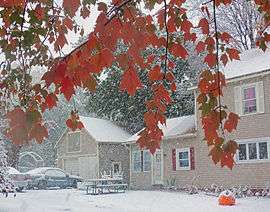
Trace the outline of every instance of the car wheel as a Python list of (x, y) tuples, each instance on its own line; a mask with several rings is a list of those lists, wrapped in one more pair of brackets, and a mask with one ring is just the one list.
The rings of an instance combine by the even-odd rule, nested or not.
[(72, 186), (73, 188), (77, 188), (77, 181), (75, 179), (72, 184)]
[(41, 181), (39, 181), (38, 184), (38, 189), (45, 189), (43, 190), (47, 189), (47, 182), (43, 180)]

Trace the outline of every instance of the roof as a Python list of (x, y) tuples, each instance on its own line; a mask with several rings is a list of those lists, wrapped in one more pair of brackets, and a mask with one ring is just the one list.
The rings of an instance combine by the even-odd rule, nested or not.
[[(166, 123), (166, 127), (165, 125), (160, 125), (161, 130), (162, 129), (164, 136), (163, 138), (167, 138), (180, 136), (189, 133), (195, 129), (195, 117), (194, 115), (190, 115), (188, 116), (184, 116), (175, 118), (167, 119)], [(134, 141), (135, 141), (139, 138), (138, 134), (140, 133), (140, 131), (138, 132), (126, 140), (129, 142)]]
[(229, 62), (228, 63), (223, 70), (224, 73), (226, 78), (229, 79), (247, 75), (249, 75), (265, 71), (269, 71), (270, 69), (270, 50), (268, 47), (264, 53), (260, 48), (255, 48), (242, 52), (240, 55), (240, 60), (236, 60)]
[(118, 126), (114, 124), (110, 121), (102, 119), (80, 116), (80, 121), (83, 123), (84, 127), (93, 138), (98, 142), (118, 143), (121, 143), (127, 140), (131, 135)]

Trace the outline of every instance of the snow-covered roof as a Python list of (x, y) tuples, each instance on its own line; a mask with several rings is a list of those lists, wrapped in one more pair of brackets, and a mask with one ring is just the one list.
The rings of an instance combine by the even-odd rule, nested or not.
[(235, 60), (231, 62), (229, 62), (223, 70), (227, 79), (235, 78), (238, 77), (257, 73), (270, 70), (270, 51), (269, 47), (264, 53), (261, 49), (257, 48), (254, 48), (256, 49), (252, 49), (242, 52), (240, 55), (240, 60)]
[[(195, 130), (195, 117), (194, 115), (190, 115), (188, 116), (184, 116), (175, 118), (167, 119), (166, 123), (166, 127), (165, 125), (160, 125), (160, 127), (162, 130), (165, 138), (175, 137), (183, 135)], [(139, 138), (138, 135), (140, 131), (138, 132), (126, 140), (129, 142), (132, 142), (137, 140)]]
[(102, 119), (80, 116), (80, 119), (88, 133), (98, 142), (111, 142), (120, 143), (126, 141), (131, 135), (110, 121)]

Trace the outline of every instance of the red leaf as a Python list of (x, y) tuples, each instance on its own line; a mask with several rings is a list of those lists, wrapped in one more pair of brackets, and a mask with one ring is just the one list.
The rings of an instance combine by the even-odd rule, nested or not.
[(69, 101), (71, 97), (75, 92), (74, 91), (74, 85), (72, 81), (67, 77), (65, 77), (62, 82), (62, 86), (60, 90), (64, 95), (67, 100)]
[(51, 109), (55, 106), (57, 106), (57, 102), (58, 100), (56, 95), (52, 93), (50, 95), (49, 93), (45, 99), (45, 102), (49, 109)]
[(196, 50), (198, 54), (204, 51), (205, 49), (205, 43), (201, 41), (200, 40), (196, 46)]
[(75, 14), (79, 7), (81, 3), (80, 4), (80, 0), (63, 0), (63, 7), (70, 13), (71, 17), (75, 16)]
[(239, 55), (240, 53), (237, 49), (227, 48), (226, 51), (228, 53), (229, 57), (231, 60), (235, 59), (236, 60), (240, 60), (240, 56)]
[(234, 165), (235, 162), (234, 161), (233, 155), (232, 154), (228, 154), (224, 153), (221, 155), (221, 167), (227, 166), (228, 168), (232, 169)]
[(228, 60), (228, 56), (224, 53), (225, 54), (222, 54), (220, 58), (224, 66), (227, 64)]
[(238, 120), (240, 119), (238, 115), (234, 113), (230, 112), (228, 118), (225, 122), (224, 125), (224, 130), (225, 128), (228, 132), (232, 132), (235, 129), (236, 130), (238, 124)]
[(220, 39), (225, 42), (228, 43), (229, 43), (231, 38), (232, 38), (231, 35), (226, 32), (224, 32), (220, 35)]
[(211, 68), (215, 66), (217, 62), (216, 59), (216, 54), (210, 53), (208, 53), (204, 60), (210, 68)]
[(42, 143), (43, 139), (48, 137), (48, 132), (46, 128), (39, 123), (37, 124), (35, 124), (32, 128), (29, 133), (29, 138), (31, 139), (35, 139), (39, 144)]
[(185, 20), (182, 21), (181, 26), (181, 30), (187, 33), (189, 33), (191, 28), (193, 27), (192, 23), (189, 21), (185, 19)]
[(123, 91), (127, 91), (131, 96), (135, 95), (137, 89), (141, 88), (142, 86), (141, 82), (137, 74), (137, 73), (133, 67), (131, 67), (126, 71), (125, 71), (122, 77), (120, 84), (120, 90)]
[(161, 73), (160, 66), (156, 66), (151, 70), (149, 71), (148, 76), (151, 81), (153, 81), (162, 80), (164, 75), (165, 74)]
[(199, 25), (198, 25), (201, 29), (203, 34), (204, 34), (208, 35), (209, 33), (209, 24), (207, 19), (206, 18), (202, 18), (199, 22)]
[(170, 49), (171, 53), (175, 55), (176, 57), (180, 57), (184, 59), (186, 59), (186, 58), (188, 55), (188, 53), (184, 47), (180, 44), (178, 44), (174, 43)]

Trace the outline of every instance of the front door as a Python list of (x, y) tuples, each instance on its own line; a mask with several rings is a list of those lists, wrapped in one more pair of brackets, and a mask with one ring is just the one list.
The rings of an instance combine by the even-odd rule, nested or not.
[(152, 172), (152, 184), (154, 185), (163, 184), (163, 157), (162, 150), (157, 150), (155, 154), (153, 155)]

